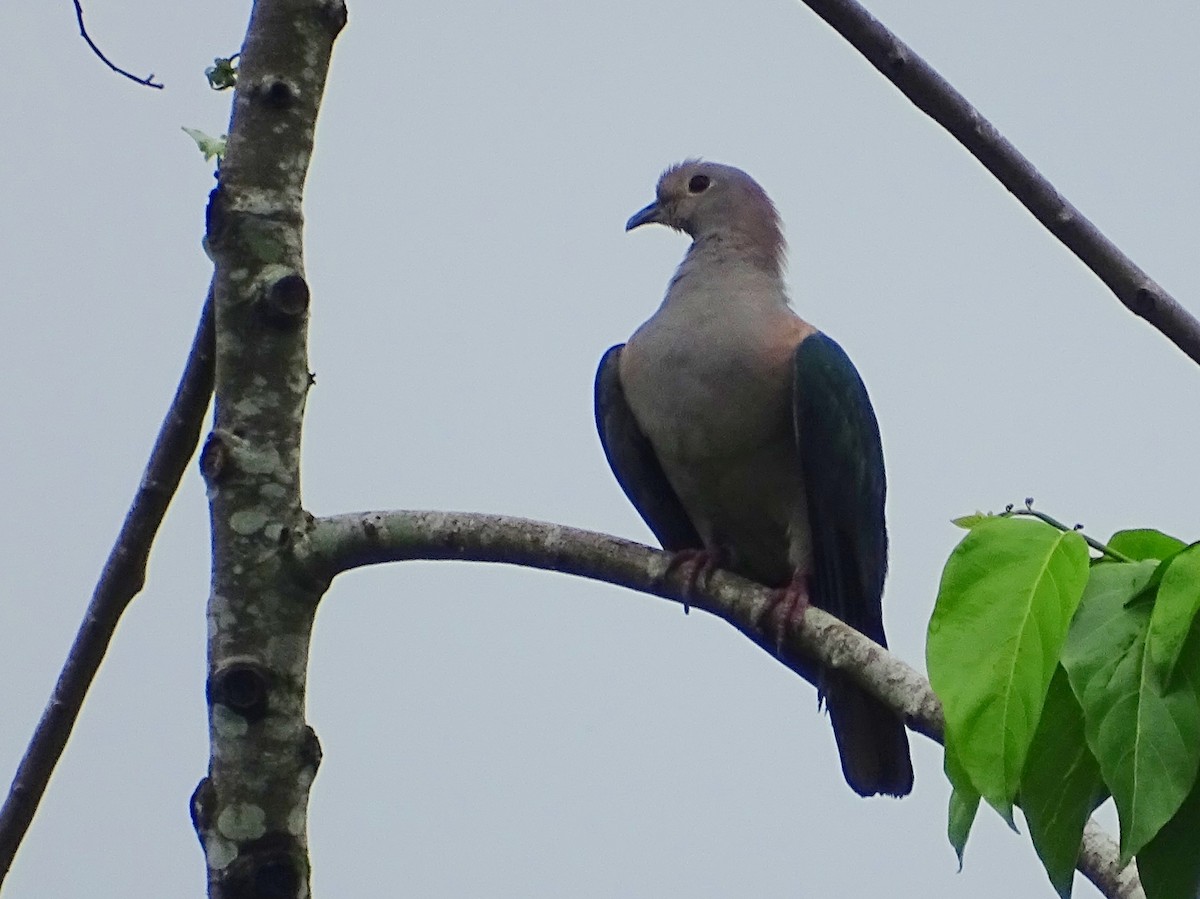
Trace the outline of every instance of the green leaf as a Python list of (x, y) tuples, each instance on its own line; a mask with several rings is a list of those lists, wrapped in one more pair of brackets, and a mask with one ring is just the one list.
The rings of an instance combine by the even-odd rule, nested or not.
[(953, 519), (951, 523), (960, 528), (969, 530), (981, 523), (996, 517), (991, 513), (978, 512), (969, 514)]
[(1200, 854), (1197, 850), (1197, 835), (1200, 831), (1200, 782), (1198, 782), (1174, 816), (1137, 854), (1138, 873), (1148, 899), (1192, 899), (1200, 895)]
[(1148, 561), (1095, 566), (1062, 655), (1074, 691), (1084, 711), (1087, 742), (1115, 799), (1121, 822), (1121, 847), (1123, 861), (1136, 854), (1174, 815), (1193, 786), (1200, 763), (1200, 638), (1187, 640), (1178, 658), (1178, 670), (1186, 675), (1177, 687), (1168, 691), (1147, 660), (1146, 641), (1151, 615), (1150, 601), (1129, 602), (1144, 592), (1159, 563)]
[(1165, 564), (1151, 614), (1147, 639), (1147, 651), (1155, 674), (1164, 685), (1171, 686), (1180, 654), (1200, 607), (1200, 543), (1178, 553)]
[(1129, 529), (1116, 532), (1107, 543), (1109, 548), (1134, 560), (1154, 559), (1162, 561), (1184, 548), (1186, 544), (1180, 540), (1153, 529)]
[(219, 160), (223, 158), (226, 148), (227, 136), (215, 137), (197, 129), (182, 127), (182, 130), (190, 136), (204, 155), (206, 162), (215, 157)]
[(978, 810), (980, 795), (971, 784), (969, 779), (951, 750), (947, 750), (945, 757), (945, 770), (953, 788), (949, 802), (947, 836), (956, 853), (961, 872), (966, 842)]
[(931, 682), (945, 709), (947, 751), (956, 753), (973, 787), (1011, 823), (1011, 807), (1069, 623), (1087, 579), (1088, 555), (1085, 541), (1075, 532), (1063, 532), (1037, 520), (997, 518), (977, 525), (965, 536), (946, 564), (929, 629), (926, 660)]
[(229, 58), (218, 57), (214, 59), (214, 65), (205, 69), (205, 75), (211, 89), (218, 91), (236, 87), (238, 71), (238, 58), (241, 54), (235, 54)]
[(968, 786), (965, 790), (953, 789), (949, 802), (947, 836), (956, 853), (960, 872), (962, 869), (965, 846), (980, 804), (980, 795)]
[(1083, 712), (1070, 686), (1065, 669), (1059, 664), (1052, 678), (1041, 717), (1027, 758), (1020, 789), (1020, 805), (1027, 821), (1034, 846), (1055, 889), (1065, 899), (1071, 895), (1074, 872), (1086, 821), (1095, 807), (1106, 795), (1099, 767), (1085, 741)]

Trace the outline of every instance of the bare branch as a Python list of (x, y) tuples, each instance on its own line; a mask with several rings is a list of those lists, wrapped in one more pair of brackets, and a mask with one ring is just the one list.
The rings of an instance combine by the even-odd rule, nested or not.
[(1039, 221), (1105, 283), (1132, 313), (1145, 319), (1179, 347), (1192, 360), (1200, 364), (1200, 322), (1126, 256), (1101, 231), (1061, 195), (1012, 144), (959, 93), (929, 65), (854, 0), (801, 0), (861, 53), (913, 103), (944, 128), (984, 165)]
[[(448, 559), (506, 563), (566, 573), (614, 584), (682, 603), (685, 578), (678, 569), (668, 574), (668, 555), (643, 545), (599, 533), (508, 516), (430, 511), (359, 512), (314, 520), (308, 530), (293, 541), (295, 559), (321, 582), (353, 568), (382, 562)], [(901, 715), (911, 729), (941, 743), (945, 724), (942, 709), (926, 678), (873, 641), (818, 608), (807, 609), (801, 626), (787, 634), (778, 659), (808, 679), (811, 658), (843, 671)], [(726, 572), (716, 571), (697, 595), (688, 596), (686, 603), (722, 618), (774, 655), (774, 640), (759, 627), (771, 595), (766, 588)], [(1110, 899), (1135, 899), (1142, 895), (1134, 867), (1121, 865), (1116, 845), (1100, 827), (1089, 821), (1078, 863), (1079, 870)]]
[(103, 570), (59, 678), (17, 770), (0, 815), (0, 879), (2, 883), (31, 822), (52, 773), (64, 749), (89, 688), (100, 665), (121, 615), (144, 585), (146, 565), (151, 545), (198, 441), (201, 426), (212, 393), (214, 361), (213, 348), (214, 333), (213, 300), (210, 289), (180, 382), (160, 429), (135, 496)]
[(139, 84), (156, 89), (163, 89), (164, 85), (160, 82), (155, 82), (153, 73), (143, 78), (137, 76), (119, 67), (110, 60), (93, 41), (88, 32), (84, 23), (83, 12), (80, 0), (73, 0), (77, 18), (80, 34), (97, 57), (113, 71)]

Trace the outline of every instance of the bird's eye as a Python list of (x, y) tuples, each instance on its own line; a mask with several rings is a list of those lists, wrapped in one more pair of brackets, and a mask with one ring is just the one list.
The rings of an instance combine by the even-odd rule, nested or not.
[(694, 194), (698, 194), (704, 191), (709, 187), (711, 180), (707, 175), (700, 174), (692, 176), (687, 185), (689, 193)]

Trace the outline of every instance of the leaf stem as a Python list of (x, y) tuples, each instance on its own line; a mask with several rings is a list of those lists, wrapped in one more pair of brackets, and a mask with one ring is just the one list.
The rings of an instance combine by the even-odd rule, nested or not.
[(1032, 507), (1032, 500), (1027, 500), (1025, 509), (1015, 509), (1010, 506), (1004, 514), (1015, 516), (1027, 516), (1036, 518), (1062, 531), (1073, 531), (1080, 534), (1089, 547), (1119, 562), (1134, 562), (1131, 558), (1113, 549), (1083, 532), (1079, 526), (1072, 528), (1051, 516)]

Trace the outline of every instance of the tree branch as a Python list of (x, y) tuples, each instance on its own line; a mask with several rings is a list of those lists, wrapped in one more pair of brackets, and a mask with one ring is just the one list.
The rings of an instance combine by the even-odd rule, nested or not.
[(297, 576), (280, 541), (304, 522), (300, 490), (300, 448), (304, 409), (311, 382), (306, 351), (310, 293), (303, 271), (303, 193), (333, 45), (348, 16), (343, 0), (255, 0), (241, 52), (226, 151), (207, 210), (207, 245), (215, 266), (216, 364), (214, 426), (200, 457), (208, 491), (212, 542), (212, 578), (208, 606), (208, 708), (210, 753), (208, 770), (191, 798), (192, 821), (205, 854), (210, 897), (312, 896), (307, 836), (308, 800), (320, 759), (319, 741), (305, 721), (307, 662), (319, 592)]
[(1130, 312), (1145, 319), (1179, 347), (1192, 360), (1200, 364), (1200, 322), (1126, 256), (1097, 227), (1064, 198), (1009, 141), (927, 63), (854, 0), (801, 0), (863, 55), (913, 103), (947, 131), (985, 166), (1037, 219), (1107, 285)]
[(135, 496), (97, 584), (88, 607), (48, 703), (18, 767), (0, 814), (0, 884), (6, 875), (31, 822), (123, 612), (144, 586), (146, 565), (151, 546), (184, 471), (195, 450), (213, 386), (213, 348), (214, 330), (213, 297), (210, 288), (177, 390), (162, 423)]
[(113, 71), (139, 84), (156, 89), (163, 89), (164, 85), (160, 82), (155, 82), (153, 73), (143, 78), (137, 76), (119, 67), (104, 54), (91, 38), (84, 23), (83, 12), (80, 0), (73, 0), (80, 34), (96, 56)]
[[(618, 585), (684, 604), (684, 572), (669, 569), (667, 554), (630, 541), (570, 527), (508, 516), (432, 511), (389, 511), (355, 513), (316, 519), (290, 542), (294, 559), (320, 583), (356, 567), (385, 562), (446, 559), (505, 563), (571, 574)], [(909, 728), (941, 743), (944, 729), (943, 709), (924, 676), (868, 638), (816, 607), (808, 608), (800, 626), (786, 634), (777, 658), (791, 669), (809, 679), (810, 659), (843, 671), (901, 715)], [(768, 589), (719, 569), (686, 604), (722, 618), (775, 656), (775, 641), (760, 626), (772, 594)], [(1089, 822), (1078, 862), (1079, 870), (1110, 899), (1136, 899), (1142, 895), (1134, 866), (1121, 866), (1115, 842), (1095, 822)]]
[(1077, 867), (1105, 896), (1115, 899), (1146, 899), (1139, 877), (1135, 861), (1123, 867), (1120, 862), (1119, 844), (1108, 833), (1093, 820), (1089, 819), (1086, 824)]
[[(612, 583), (701, 609), (728, 621), (759, 645), (775, 654), (775, 637), (758, 624), (769, 609), (770, 590), (724, 571), (715, 571), (700, 595), (683, 597), (685, 578), (678, 567), (668, 574), (668, 554), (637, 543), (589, 531), (513, 517), (436, 511), (359, 512), (317, 520), (305, 543), (299, 543), (295, 549), (303, 564), (323, 579), (364, 564), (417, 559), (452, 559), (506, 563), (555, 571)], [(854, 676), (905, 717), (910, 728), (940, 742), (943, 724), (941, 707), (924, 677), (876, 644), (827, 613), (812, 606), (805, 612), (803, 628), (785, 638), (780, 659), (795, 671), (814, 657), (829, 667), (854, 671)]]

